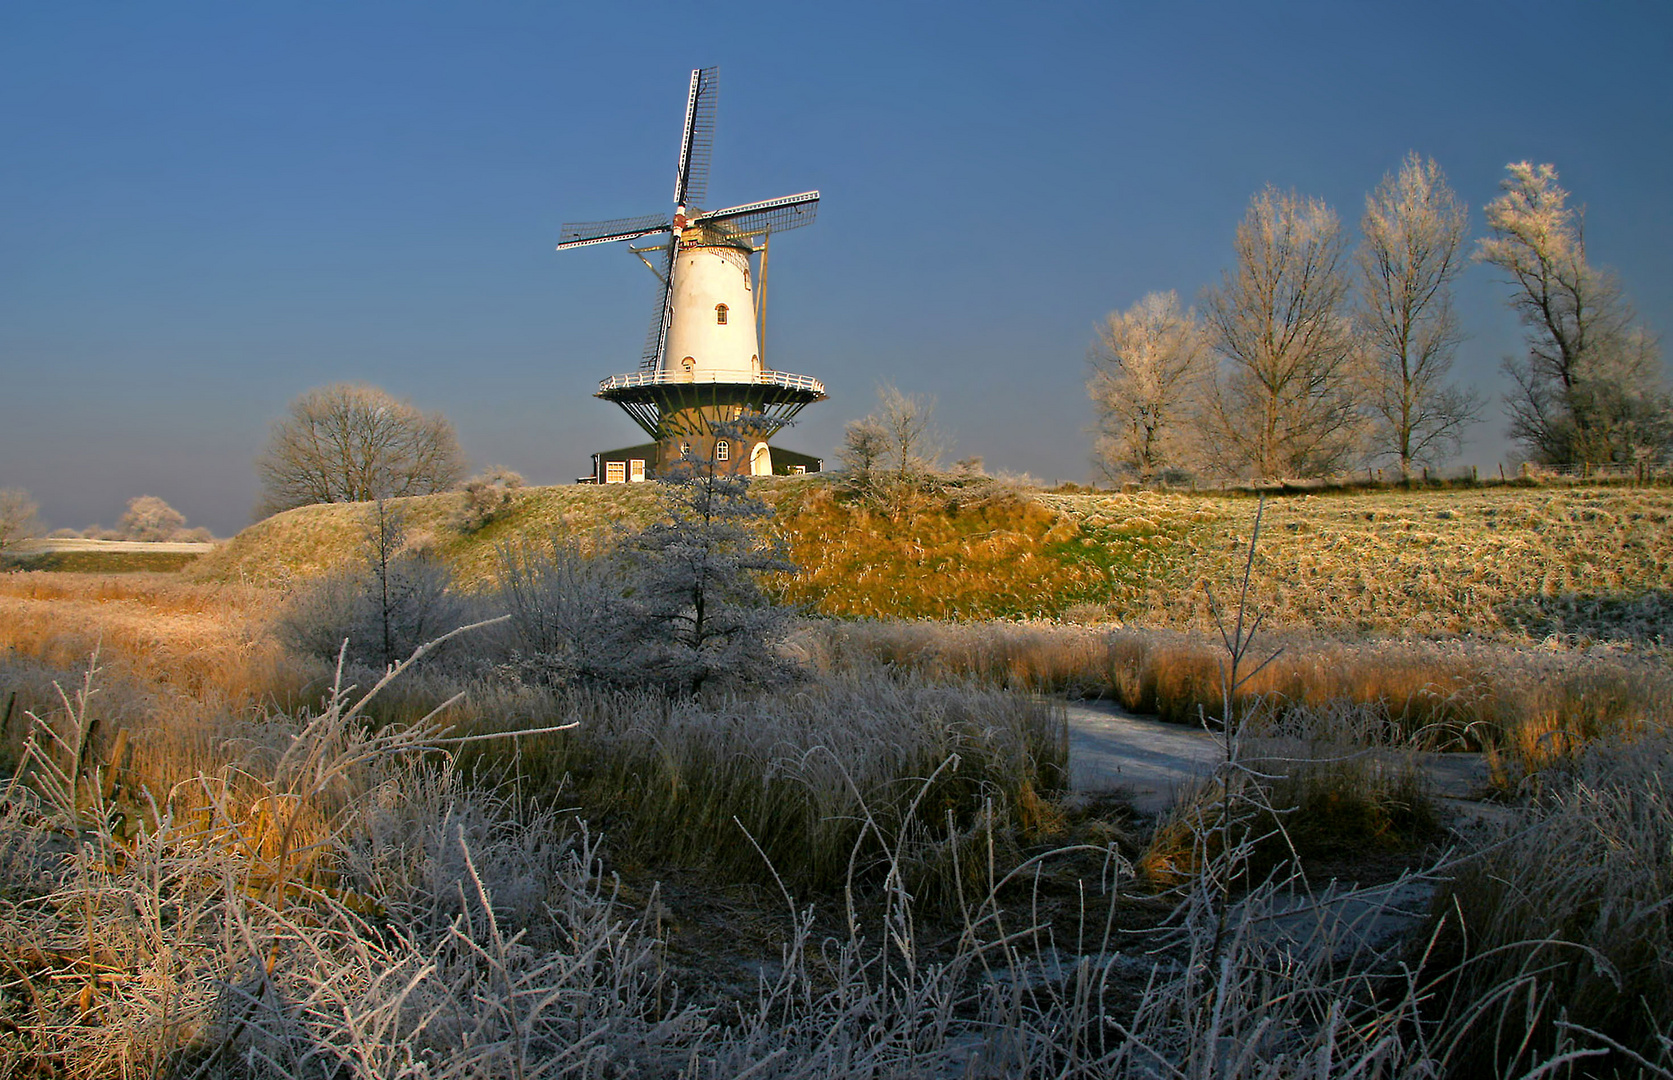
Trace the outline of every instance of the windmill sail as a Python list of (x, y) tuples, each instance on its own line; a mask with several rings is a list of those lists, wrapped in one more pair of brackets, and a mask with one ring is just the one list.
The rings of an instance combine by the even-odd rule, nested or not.
[(769, 232), (780, 232), (814, 223), (820, 192), (812, 191), (795, 195), (738, 206), (696, 216), (690, 223), (729, 238), (739, 239)]
[(674, 202), (677, 207), (696, 206), (704, 199), (714, 138), (718, 92), (718, 68), (710, 67), (692, 71), (678, 168)]
[(678, 246), (677, 238), (671, 237), (665, 249), (665, 256), (659, 276), (656, 307), (647, 335), (639, 367), (645, 372), (658, 369), (667, 333), (670, 313), (671, 289), (673, 268)]
[(667, 216), (661, 213), (636, 217), (595, 222), (575, 223), (565, 223), (560, 228), (560, 242), (556, 249), (561, 250), (621, 240), (630, 240), (670, 229), (671, 224)]

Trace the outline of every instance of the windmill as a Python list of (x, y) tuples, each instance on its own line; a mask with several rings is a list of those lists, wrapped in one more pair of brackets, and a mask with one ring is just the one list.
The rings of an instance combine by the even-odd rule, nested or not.
[[(767, 368), (762, 361), (768, 246), (773, 235), (814, 222), (820, 193), (813, 191), (711, 211), (702, 210), (714, 133), (718, 84), (716, 67), (691, 72), (672, 213), (561, 226), (558, 251), (621, 241), (652, 271), (658, 282), (656, 306), (638, 370), (603, 379), (595, 396), (616, 403), (654, 440), (650, 445), (595, 455), (594, 482), (642, 479), (685, 457), (711, 459), (728, 472), (757, 474), (818, 470), (818, 459), (768, 446), (768, 441), (804, 407), (827, 397), (820, 380)], [(632, 241), (661, 237), (661, 242), (636, 247)]]

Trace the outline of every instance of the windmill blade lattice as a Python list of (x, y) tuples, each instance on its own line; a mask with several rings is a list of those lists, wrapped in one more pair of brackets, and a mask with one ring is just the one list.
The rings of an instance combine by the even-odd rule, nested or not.
[(674, 202), (678, 208), (700, 204), (705, 195), (715, 130), (718, 93), (718, 68), (710, 67), (692, 71), (677, 177)]
[(692, 224), (731, 238), (742, 238), (770, 232), (779, 232), (812, 224), (816, 217), (819, 192), (813, 191), (716, 211), (694, 217)]
[(560, 228), (560, 243), (556, 246), (560, 250), (616, 241), (634, 239), (671, 229), (671, 223), (665, 214), (652, 214), (635, 217), (595, 222), (565, 223)]
[(660, 275), (655, 312), (648, 331), (639, 367), (642, 371), (655, 371), (658, 367), (666, 338), (670, 313), (671, 290), (673, 269), (678, 247), (677, 237), (671, 237), (667, 245)]

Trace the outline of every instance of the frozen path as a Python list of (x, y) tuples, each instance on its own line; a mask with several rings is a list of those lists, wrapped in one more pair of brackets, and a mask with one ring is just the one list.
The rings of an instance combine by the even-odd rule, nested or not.
[[(1118, 794), (1128, 799), (1138, 812), (1151, 815), (1169, 807), (1179, 791), (1195, 780), (1210, 774), (1224, 753), (1216, 737), (1200, 728), (1136, 716), (1107, 701), (1068, 701), (1064, 703), (1068, 719), (1070, 787), (1077, 792)], [(1447, 808), (1477, 818), (1504, 818), (1510, 813), (1503, 807), (1480, 803), (1478, 794), (1485, 788), (1486, 772), (1480, 753), (1419, 754), (1418, 759), (1433, 793)]]
[(1132, 715), (1109, 701), (1071, 701), (1066, 703), (1069, 729), (1070, 787), (1077, 792), (1122, 794), (1142, 813), (1154, 813), (1171, 804), (1177, 791), (1193, 780), (1210, 774), (1224, 752), (1205, 730)]

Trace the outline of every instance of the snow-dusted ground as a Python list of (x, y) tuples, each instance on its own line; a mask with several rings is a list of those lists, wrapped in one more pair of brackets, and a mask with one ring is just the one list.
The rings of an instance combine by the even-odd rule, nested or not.
[(24, 556), (69, 552), (141, 552), (164, 553), (207, 553), (216, 545), (211, 542), (158, 542), (102, 540), (79, 538), (47, 538), (21, 541), (7, 549), (10, 554)]

